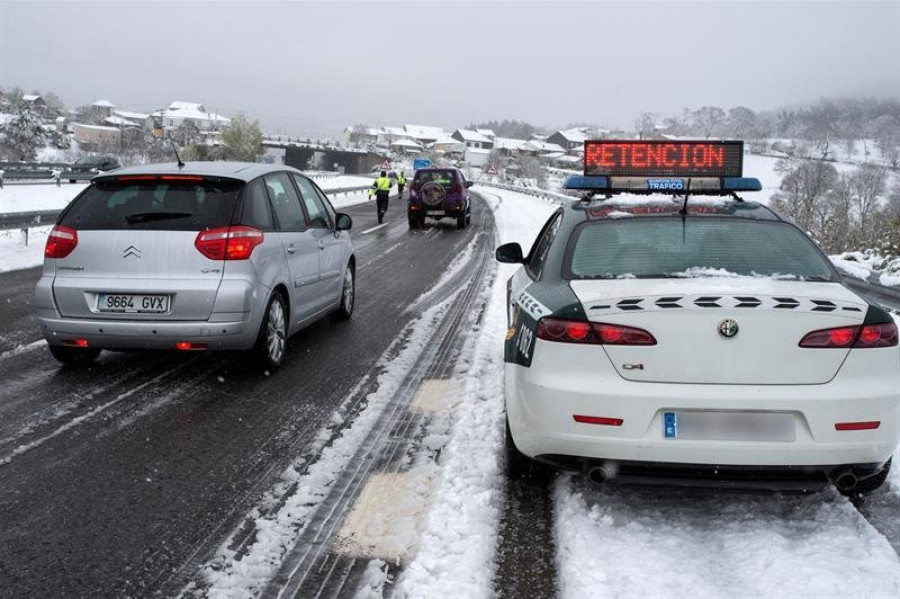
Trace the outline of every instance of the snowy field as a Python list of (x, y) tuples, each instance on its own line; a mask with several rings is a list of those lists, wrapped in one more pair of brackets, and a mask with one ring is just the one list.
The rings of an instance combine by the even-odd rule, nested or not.
[[(58, 187), (52, 183), (45, 184), (6, 184), (0, 191), (0, 214), (52, 210), (61, 210), (85, 188), (88, 184), (71, 184), (65, 183)], [(20, 230), (0, 230), (0, 272), (35, 267), (43, 262), (43, 250), (50, 226), (30, 228), (28, 232), (26, 246), (26, 234)], [(359, 186), (369, 186), (372, 182), (371, 178), (352, 176), (336, 176), (315, 179), (317, 184), (328, 194), (328, 190)], [(328, 196), (336, 210), (368, 201), (367, 191)]]

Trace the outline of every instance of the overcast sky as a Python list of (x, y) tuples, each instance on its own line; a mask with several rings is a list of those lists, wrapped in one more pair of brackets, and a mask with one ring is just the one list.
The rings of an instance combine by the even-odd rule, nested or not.
[(271, 133), (338, 134), (345, 124), (431, 124), (455, 127), (480, 120), (513, 118), (553, 127), (579, 121), (611, 125), (630, 125), (640, 110), (670, 115), (684, 107), (745, 105), (757, 109), (814, 101), (822, 97), (900, 96), (900, 0), (881, 2), (490, 2), (192, 2), (0, 2), (0, 86), (56, 91), (71, 107), (104, 98), (125, 109), (155, 109), (175, 100), (198, 101), (229, 116), (240, 110), (259, 119)]

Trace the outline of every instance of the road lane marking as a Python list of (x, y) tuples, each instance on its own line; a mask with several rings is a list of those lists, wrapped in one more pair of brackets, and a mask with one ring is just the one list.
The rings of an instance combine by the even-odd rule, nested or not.
[(380, 229), (388, 226), (391, 223), (383, 223), (372, 228), (362, 231), (361, 234), (367, 234)]
[(461, 392), (462, 386), (459, 381), (451, 379), (428, 379), (422, 382), (416, 395), (410, 405), (410, 411), (431, 413), (444, 412), (448, 410)]
[(333, 550), (337, 553), (352, 557), (381, 558), (395, 563), (408, 561), (415, 553), (431, 501), (434, 485), (439, 469), (434, 463), (428, 463), (406, 472), (373, 474), (366, 483), (333, 543)]

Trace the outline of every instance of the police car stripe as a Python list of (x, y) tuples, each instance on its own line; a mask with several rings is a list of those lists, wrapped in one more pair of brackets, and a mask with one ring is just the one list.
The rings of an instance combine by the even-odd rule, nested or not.
[(543, 317), (551, 314), (552, 312), (549, 308), (540, 302), (526, 291), (522, 290), (516, 298), (516, 302), (521, 308), (524, 311), (535, 320), (538, 320)]
[(585, 307), (590, 315), (640, 311), (707, 310), (718, 308), (735, 309), (754, 309), (842, 314), (846, 316), (863, 316), (867, 308), (866, 304), (814, 298), (753, 295), (739, 296), (706, 294), (704, 295), (678, 295), (606, 298), (592, 302), (586, 302)]

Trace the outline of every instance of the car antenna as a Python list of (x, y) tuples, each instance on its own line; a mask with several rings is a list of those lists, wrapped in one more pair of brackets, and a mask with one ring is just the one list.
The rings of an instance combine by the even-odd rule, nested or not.
[(177, 165), (179, 169), (183, 168), (186, 164), (181, 160), (177, 150), (177, 147), (171, 138), (171, 136), (167, 133), (166, 135), (171, 145), (177, 161)]
[(687, 213), (687, 205), (690, 193), (691, 187), (691, 183), (692, 179), (688, 177), (687, 183), (687, 187), (685, 192), (684, 201), (680, 214), (684, 217)]

